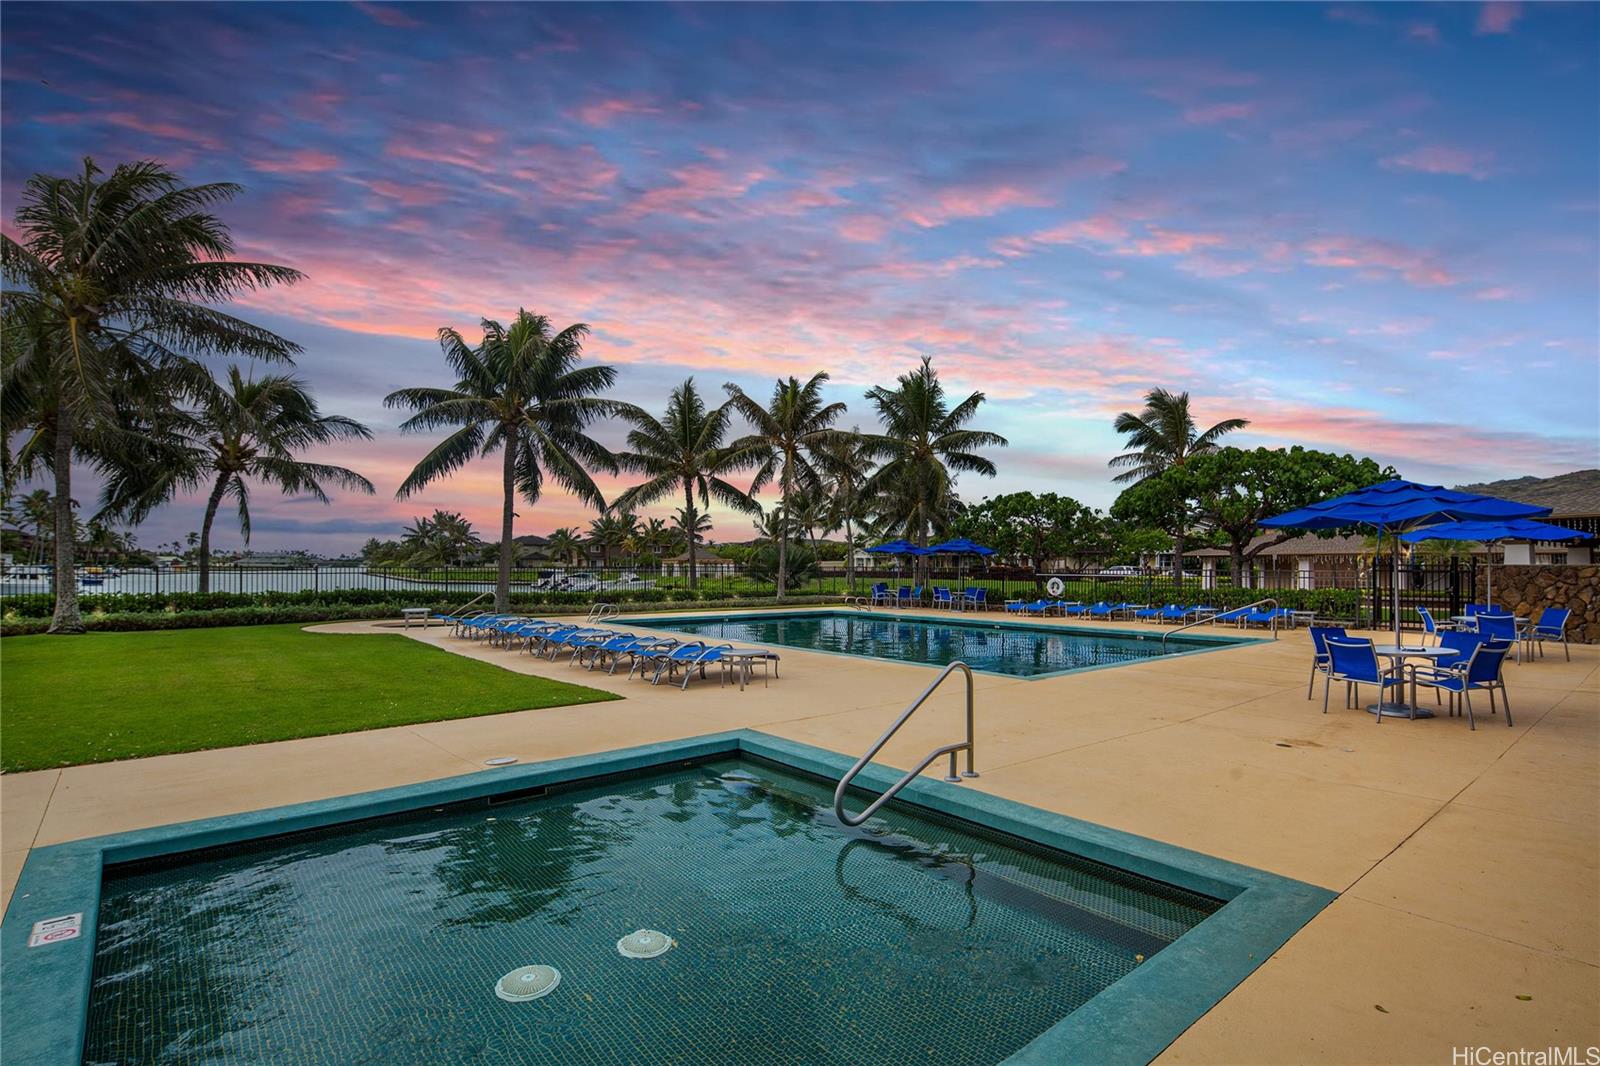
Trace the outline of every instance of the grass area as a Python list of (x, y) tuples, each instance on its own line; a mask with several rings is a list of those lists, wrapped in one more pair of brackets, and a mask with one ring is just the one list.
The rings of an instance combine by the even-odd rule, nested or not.
[(297, 624), (161, 632), (92, 634), (76, 637), (10, 637), (0, 643), (0, 769), (12, 772), (323, 735), (534, 708), (587, 703), (618, 698), (603, 691), (512, 672), (418, 643), (398, 634), (332, 634), (303, 632)]

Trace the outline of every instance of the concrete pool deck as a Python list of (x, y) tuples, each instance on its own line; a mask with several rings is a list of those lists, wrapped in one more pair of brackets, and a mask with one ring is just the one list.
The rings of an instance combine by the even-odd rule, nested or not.
[[(1335, 696), (1328, 716), (1305, 698), (1310, 643), (1302, 630), (1277, 641), (1034, 681), (978, 675), (978, 779), (964, 786), (1317, 884), (1342, 895), (1165, 1051), (1162, 1062), (1450, 1062), (1453, 1047), (1548, 1048), (1600, 1045), (1600, 647), (1583, 647), (1506, 669), (1516, 727), (1485, 713), (1472, 733), (1460, 719), (1374, 721)], [(506, 754), (533, 761), (745, 727), (855, 756), (933, 676), (925, 667), (781, 649), (784, 676), (766, 688), (654, 688), (450, 639), (442, 629), (395, 630), (383, 622), (313, 627), (345, 632), (394, 631), (514, 670), (574, 680), (623, 693), (629, 699), (0, 777), (0, 870), (7, 899), (29, 848), (113, 832), (340, 795), (485, 769), (483, 759)], [(904, 766), (959, 732), (958, 692), (939, 696), (885, 749), (881, 762)]]

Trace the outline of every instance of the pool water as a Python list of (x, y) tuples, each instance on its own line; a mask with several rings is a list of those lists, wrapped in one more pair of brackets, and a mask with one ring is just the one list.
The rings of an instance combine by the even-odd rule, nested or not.
[(1148, 634), (1122, 634), (1030, 624), (1008, 624), (997, 621), (930, 621), (851, 611), (635, 620), (639, 624), (670, 632), (690, 634), (707, 642), (758, 643), (941, 666), (960, 659), (976, 670), (1022, 677), (1031, 677), (1137, 662), (1161, 656), (1218, 649), (1232, 642), (1226, 638), (1190, 638), (1188, 634), (1170, 638), (1164, 652), (1159, 628)]
[[(514, 1063), (997, 1062), (1014, 1052), (1218, 909), (1216, 900), (1022, 842), (982, 835), (967, 823), (892, 807), (858, 831), (837, 824), (827, 784), (752, 759), (724, 759), (641, 776), (556, 788), (549, 795), (402, 815), (109, 871), (103, 887), (85, 1062)], [(560, 985), (542, 1000), (504, 1003), (493, 990), (503, 973), (538, 962), (560, 969)], [(615, 942), (640, 927), (665, 931), (677, 945), (652, 960), (624, 958)]]

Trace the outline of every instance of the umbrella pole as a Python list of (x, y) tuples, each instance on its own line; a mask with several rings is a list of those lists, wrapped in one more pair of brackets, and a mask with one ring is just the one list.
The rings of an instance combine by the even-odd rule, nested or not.
[(1395, 643), (1397, 647), (1403, 646), (1401, 637), (1400, 595), (1399, 590), (1400, 563), (1398, 551), (1399, 538), (1395, 535), (1392, 539), (1392, 600)]

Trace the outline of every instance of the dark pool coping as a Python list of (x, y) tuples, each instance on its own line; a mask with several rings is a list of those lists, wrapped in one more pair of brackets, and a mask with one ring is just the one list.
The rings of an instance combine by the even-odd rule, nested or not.
[[(97, 837), (31, 850), (0, 928), (0, 1018), (7, 1063), (76, 1066), (82, 1062), (102, 876), (107, 866), (480, 798), (522, 789), (740, 755), (753, 756), (826, 778), (838, 778), (853, 761), (829, 751), (749, 730), (738, 730), (596, 754), (507, 767), (343, 797)], [(906, 788), (898, 800), (1226, 901), (1217, 912), (1004, 1061), (1010, 1064), (1149, 1063), (1337, 896), (1330, 890), (922, 776)], [(80, 938), (36, 948), (26, 946), (33, 922), (81, 911), (84, 917)], [(870, 790), (882, 790), (899, 774), (872, 764), (857, 779)]]
[[(700, 612), (678, 615), (642, 615), (631, 611), (628, 616), (606, 619), (607, 624), (640, 626), (666, 632), (684, 632), (659, 623), (732, 621), (828, 615), (885, 619), (912, 623), (965, 626), (975, 628), (1064, 633), (1082, 636), (1111, 636), (1142, 641), (1172, 630), (1163, 627), (1149, 630), (1076, 627), (1064, 624), (1016, 622), (998, 616), (985, 619), (963, 618), (952, 611), (950, 617), (921, 615), (883, 615), (861, 614), (835, 607), (787, 610), (762, 609), (739, 612)], [(1234, 636), (1213, 633), (1201, 635), (1191, 630), (1174, 639), (1181, 643), (1204, 645), (1153, 658), (1080, 667), (1020, 676), (973, 665), (974, 672), (1018, 681), (1031, 682), (1124, 667), (1268, 642), (1270, 638), (1246, 635)], [(783, 648), (804, 653), (901, 664), (916, 667), (943, 668), (944, 664), (751, 640), (744, 643), (772, 648)]]

